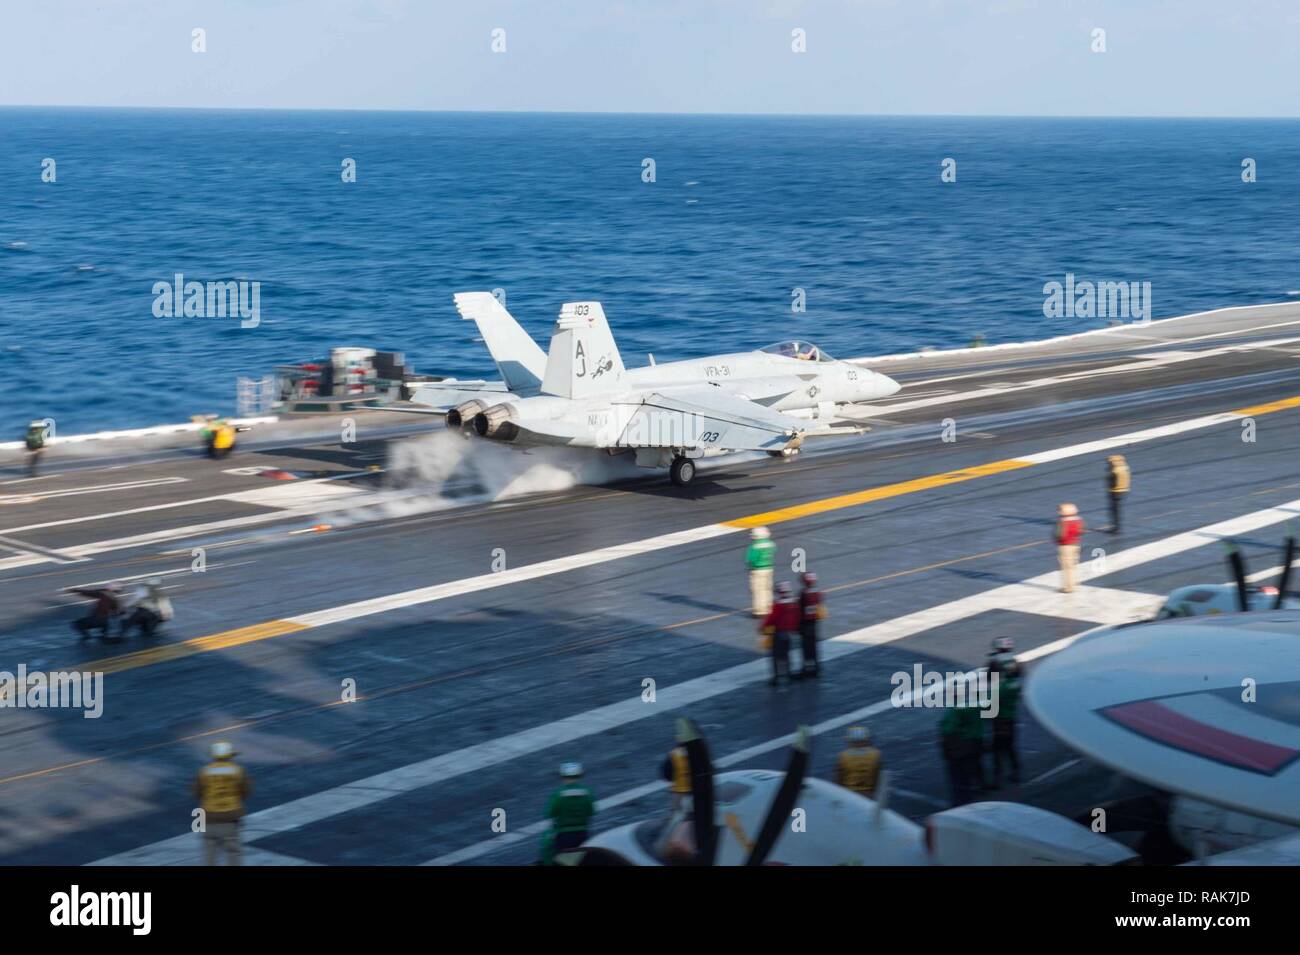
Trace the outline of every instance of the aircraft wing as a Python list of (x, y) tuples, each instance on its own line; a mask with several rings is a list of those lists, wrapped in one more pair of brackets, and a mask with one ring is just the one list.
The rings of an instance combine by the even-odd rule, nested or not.
[(616, 441), (616, 447), (748, 450), (777, 450), (797, 445), (800, 435), (809, 427), (806, 421), (771, 410), (755, 402), (711, 385), (654, 392), (643, 396), (639, 400), (617, 402), (634, 407)]
[(1076, 751), (1123, 774), (1157, 788), (1289, 824), (1300, 824), (1300, 611), (1257, 611), (1250, 613), (1175, 619), (1098, 633), (1037, 664), (1026, 681), (1026, 701), (1036, 717), (1052, 733)]

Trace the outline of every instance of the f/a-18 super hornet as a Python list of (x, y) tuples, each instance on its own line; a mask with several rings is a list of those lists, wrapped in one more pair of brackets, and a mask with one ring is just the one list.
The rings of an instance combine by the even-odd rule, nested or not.
[(625, 368), (599, 301), (563, 304), (546, 355), (490, 293), (459, 293), (454, 298), (463, 317), (475, 320), (504, 380), (500, 383), (474, 383), (456, 392), (456, 383), (438, 383), (415, 390), (412, 402), (446, 410), (447, 426), (466, 428), (479, 436), (522, 447), (565, 446), (631, 454), (640, 468), (669, 468), (673, 483), (686, 486), (695, 476), (695, 461), (706, 455), (759, 450), (778, 455), (793, 454), (810, 435), (860, 433), (861, 427), (834, 424), (844, 407), (894, 395), (901, 386), (888, 377), (853, 363), (834, 360), (813, 344), (791, 340), (759, 350)]

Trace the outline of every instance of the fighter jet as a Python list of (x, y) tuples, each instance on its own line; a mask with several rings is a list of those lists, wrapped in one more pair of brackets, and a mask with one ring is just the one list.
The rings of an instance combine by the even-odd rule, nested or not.
[[(447, 426), (469, 428), (478, 436), (522, 447), (549, 445), (589, 448), (612, 454), (632, 454), (640, 468), (668, 468), (673, 483), (687, 486), (696, 474), (696, 460), (707, 455), (759, 449), (780, 456), (795, 453), (809, 436), (859, 433), (864, 429), (854, 423), (834, 425), (846, 405), (868, 402), (896, 394), (899, 383), (854, 363), (835, 360), (813, 344), (792, 339), (763, 349), (626, 369), (599, 302), (573, 302), (562, 306), (544, 363), (539, 349), (489, 293), (459, 293), (455, 300), (463, 316), (475, 319), (503, 377), (503, 386), (485, 390), (446, 412)], [(411, 401), (435, 407), (445, 404), (443, 395), (420, 388)]]

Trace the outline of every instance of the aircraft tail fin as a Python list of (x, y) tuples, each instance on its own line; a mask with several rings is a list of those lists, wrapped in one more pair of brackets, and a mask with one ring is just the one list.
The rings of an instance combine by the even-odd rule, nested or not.
[(600, 302), (576, 302), (563, 305), (553, 332), (541, 391), (546, 394), (574, 398), (616, 391), (620, 387), (625, 368), (602, 309)]
[(507, 387), (512, 391), (540, 388), (548, 361), (539, 346), (515, 320), (497, 298), (489, 292), (459, 292), (454, 295), (455, 304), (463, 319), (474, 321)]

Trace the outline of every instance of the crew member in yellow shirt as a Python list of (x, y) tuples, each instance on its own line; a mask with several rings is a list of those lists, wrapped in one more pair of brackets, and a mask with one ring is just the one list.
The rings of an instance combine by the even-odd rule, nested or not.
[(253, 788), (244, 769), (232, 760), (236, 753), (229, 741), (213, 742), (210, 752), (212, 760), (199, 771), (193, 785), (203, 811), (203, 825), (205, 865), (217, 865), (219, 856), (224, 854), (229, 865), (239, 865), (241, 861), (240, 826), (245, 812), (245, 803)]
[(879, 749), (870, 745), (870, 734), (867, 728), (862, 726), (852, 726), (847, 733), (848, 745), (838, 756), (835, 779), (838, 785), (870, 798), (874, 798), (881, 767), (882, 757)]

